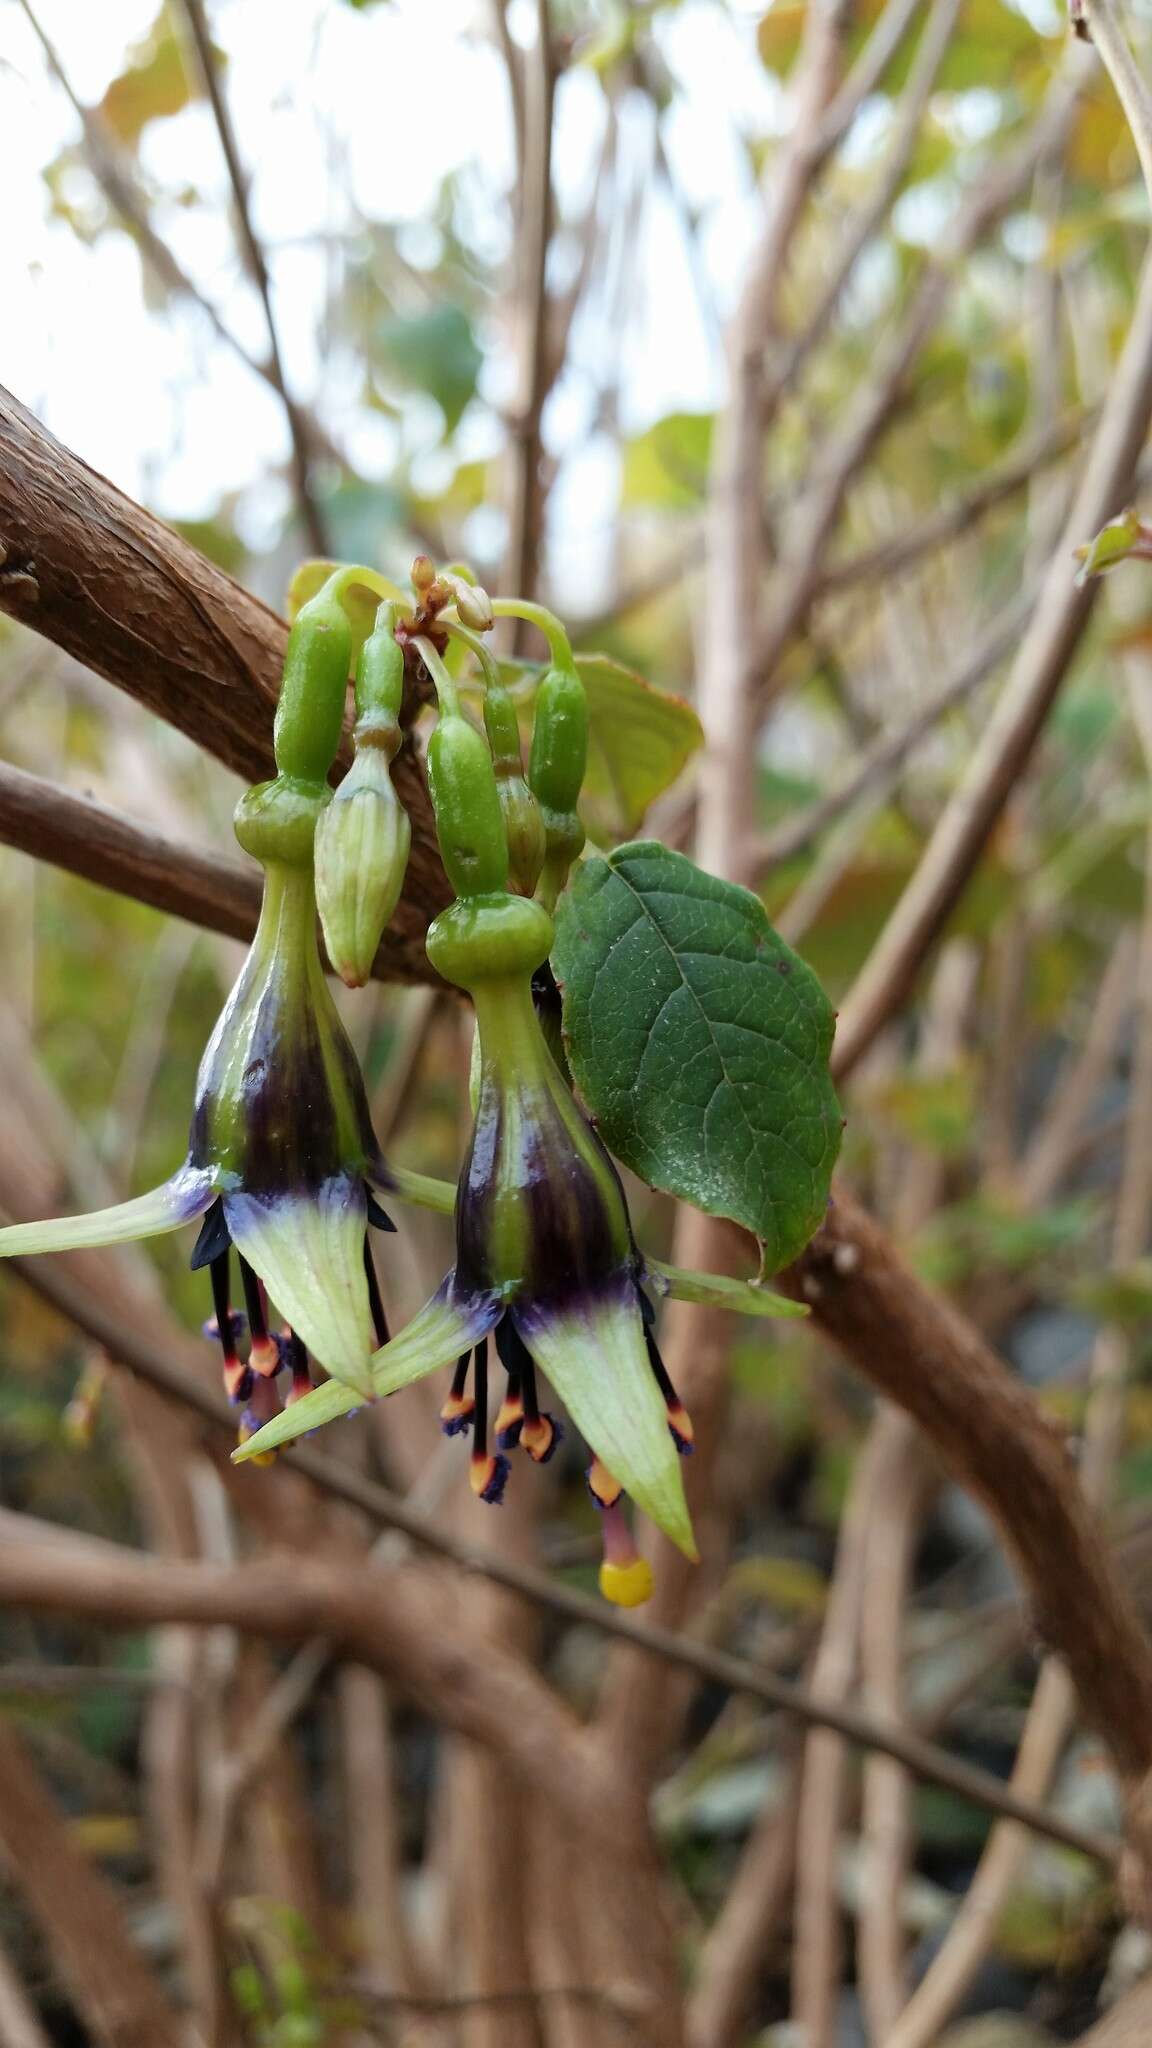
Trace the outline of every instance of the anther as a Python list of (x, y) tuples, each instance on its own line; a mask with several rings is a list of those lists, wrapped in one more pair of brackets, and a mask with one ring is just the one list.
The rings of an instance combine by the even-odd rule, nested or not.
[(472, 1424), (475, 1404), (471, 1396), (467, 1394), (467, 1381), (471, 1352), (464, 1352), (457, 1361), (450, 1393), (440, 1409), (440, 1420), (443, 1433), (450, 1437), (465, 1433)]
[(651, 1328), (645, 1327), (645, 1338), (650, 1364), (666, 1405), (668, 1425), (680, 1456), (690, 1456), (694, 1449), (694, 1432), (691, 1420), (677, 1394), (665, 1367)]

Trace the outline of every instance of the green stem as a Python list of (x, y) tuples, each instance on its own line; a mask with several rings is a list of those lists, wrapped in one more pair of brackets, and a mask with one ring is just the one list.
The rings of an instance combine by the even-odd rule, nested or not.
[(419, 636), (412, 642), (432, 678), (437, 694), (439, 708), (442, 716), (461, 716), (461, 711), (457, 686), (442, 658), (430, 640), (424, 636)]
[(520, 618), (536, 626), (548, 641), (552, 662), (558, 667), (573, 671), (575, 666), (570, 639), (561, 621), (547, 608), (530, 600), (518, 598), (492, 598), (491, 603), (494, 617)]

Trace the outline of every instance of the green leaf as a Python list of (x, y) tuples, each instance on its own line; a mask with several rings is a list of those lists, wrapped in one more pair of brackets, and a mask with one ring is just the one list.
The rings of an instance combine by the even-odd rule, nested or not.
[(685, 700), (650, 685), (640, 675), (605, 655), (578, 655), (575, 663), (585, 687), (589, 711), (589, 756), (580, 809), (590, 835), (600, 843), (610, 843), (638, 831), (651, 804), (673, 784), (704, 740), (698, 714)]
[(656, 504), (672, 507), (699, 505), (707, 484), (713, 429), (712, 413), (678, 412), (665, 416), (627, 444), (624, 452), (622, 476), (622, 501), (625, 505)]
[(775, 1270), (797, 1255), (822, 1220), (842, 1124), (827, 1067), (834, 1016), (816, 977), (773, 931), (757, 898), (736, 885), (716, 879), (656, 842), (636, 842), (580, 866), (558, 907), (553, 965), (563, 993), (566, 1044), (576, 1081), (605, 1141), (625, 1164), (649, 1183), (744, 1225), (761, 1240), (765, 1270)]
[(1134, 508), (1129, 507), (1103, 527), (1090, 542), (1078, 547), (1074, 552), (1081, 565), (1076, 580), (1081, 584), (1107, 571), (1123, 561), (1135, 557), (1146, 559), (1152, 558), (1152, 533), (1140, 520)]
[(441, 407), (447, 432), (452, 433), (474, 392), (483, 357), (466, 314), (457, 306), (447, 303), (417, 315), (397, 316), (384, 322), (377, 335), (382, 355), (394, 372), (409, 386), (430, 394)]

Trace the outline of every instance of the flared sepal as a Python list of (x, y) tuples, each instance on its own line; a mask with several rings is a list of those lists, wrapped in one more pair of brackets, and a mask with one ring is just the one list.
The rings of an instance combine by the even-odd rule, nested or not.
[(326, 1180), (314, 1194), (255, 1195), (240, 1190), (224, 1195), (224, 1211), (230, 1236), (304, 1345), (332, 1376), (348, 1385), (359, 1399), (372, 1399), (374, 1390), (369, 1361), (376, 1342), (364, 1265), (364, 1247), (367, 1219), (364, 1182), (347, 1174)]
[[(502, 1305), (490, 1294), (457, 1292), (451, 1276), (399, 1335), (378, 1350), (371, 1359), (371, 1391), (374, 1398), (387, 1396), (440, 1368), (470, 1349), (492, 1330), (502, 1313)], [(233, 1454), (237, 1463), (278, 1447), (351, 1411), (359, 1397), (348, 1387), (331, 1382), (296, 1401)]]
[(650, 1365), (637, 1292), (631, 1273), (627, 1269), (605, 1284), (554, 1306), (521, 1299), (511, 1310), (515, 1326), (537, 1365), (544, 1372), (590, 1449), (608, 1466), (638, 1506), (694, 1562), (697, 1556), (676, 1444), (670, 1431), (666, 1406)]
[(14, 1225), (0, 1230), (0, 1257), (99, 1247), (166, 1234), (196, 1219), (210, 1207), (215, 1193), (211, 1171), (186, 1162), (168, 1181), (134, 1199), (89, 1213)]

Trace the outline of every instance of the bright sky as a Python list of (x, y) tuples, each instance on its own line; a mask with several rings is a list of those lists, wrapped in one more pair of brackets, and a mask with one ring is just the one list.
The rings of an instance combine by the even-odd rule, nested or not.
[[(332, 253), (324, 238), (355, 215), (408, 223), (415, 262), (443, 173), (468, 166), (470, 211), (481, 252), (500, 257), (510, 148), (502, 68), (486, 37), (486, 0), (396, 0), (357, 12), (339, 0), (213, 0), (212, 31), (228, 55), (227, 90), (253, 183), (254, 220), (271, 256), (278, 314), (291, 379), (368, 473), (387, 477), (399, 430), (360, 407), (353, 368), (317, 354), (317, 319)], [(224, 491), (240, 493), (243, 526), (256, 545), (276, 524), (264, 475), (285, 453), (284, 419), (271, 393), (221, 346), (195, 310), (149, 311), (136, 250), (123, 234), (106, 234), (90, 249), (52, 212), (42, 172), (77, 135), (77, 125), (16, 0), (0, 0), (0, 187), (6, 195), (0, 261), (0, 379), (92, 464), (172, 516), (205, 516)], [(758, 7), (687, 0), (661, 25), (662, 50), (678, 90), (663, 136), (685, 199), (702, 218), (702, 272), (723, 309), (758, 221), (759, 205), (739, 135), (763, 135), (778, 118), (778, 92), (754, 53)], [(649, 199), (641, 233), (619, 257), (629, 277), (623, 332), (612, 337), (623, 366), (622, 426), (632, 432), (677, 406), (701, 410), (715, 402), (722, 370), (719, 346), (689, 260), (682, 221), (659, 189)], [(164, 195), (156, 220), (182, 262), (256, 354), (264, 347), (259, 304), (242, 279), (229, 231), (225, 177), (208, 109), (199, 103), (145, 131), (141, 164)], [(604, 327), (592, 316), (574, 338), (574, 362), (551, 403), (545, 431), (556, 452), (574, 451), (560, 473), (553, 519), (587, 533), (606, 515), (615, 455), (606, 446), (584, 445), (604, 350)], [(82, 99), (95, 103), (156, 14), (156, 0), (37, 0), (37, 11)], [(589, 71), (575, 68), (561, 82), (555, 164), (562, 214), (588, 191), (605, 114), (599, 85)], [(486, 455), (499, 439), (491, 414), (476, 406), (461, 427), (461, 457)], [(650, 114), (642, 102), (625, 108), (624, 144), (638, 154)], [(513, 0), (512, 26), (530, 36), (531, 0)], [(215, 200), (211, 208), (178, 203), (186, 184)], [(435, 101), (405, 82), (428, 77), (434, 45)], [(67, 195), (83, 204), (87, 180), (77, 174)], [(419, 413), (401, 430), (419, 445)]]

